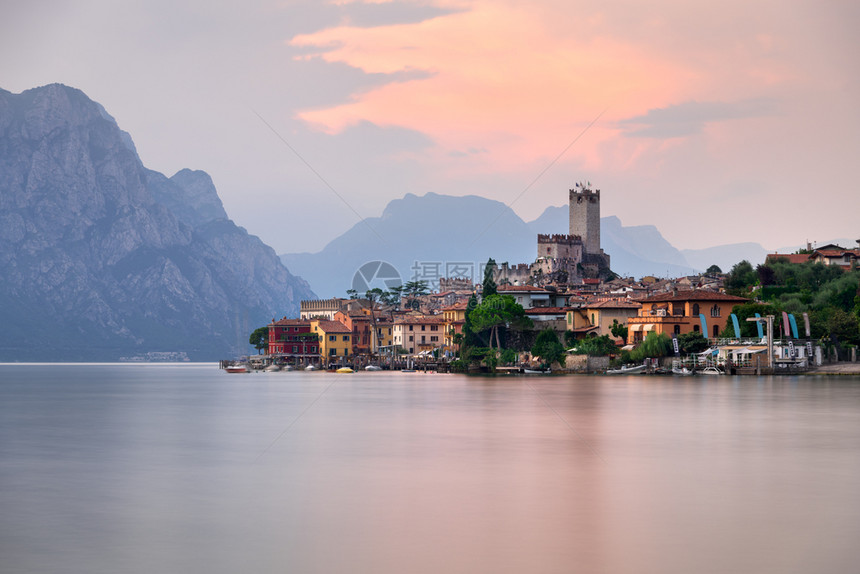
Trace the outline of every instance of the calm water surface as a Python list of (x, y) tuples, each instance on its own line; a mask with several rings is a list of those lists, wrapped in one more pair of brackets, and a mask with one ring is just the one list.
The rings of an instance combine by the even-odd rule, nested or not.
[(213, 365), (0, 365), (0, 572), (7, 573), (486, 573), (849, 573), (860, 569), (860, 378), (475, 377), (392, 373), (285, 373), (228, 375)]

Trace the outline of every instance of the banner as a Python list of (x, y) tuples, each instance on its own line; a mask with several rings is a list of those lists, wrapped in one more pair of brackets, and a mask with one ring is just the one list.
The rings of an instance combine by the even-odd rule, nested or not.
[(701, 324), (702, 332), (703, 337), (708, 338), (709, 338), (709, 335), (707, 327), (707, 322), (704, 314), (700, 313), (699, 316)]
[(674, 333), (672, 338), (674, 351), (674, 352), (676, 356), (680, 356), (679, 345), (677, 337)]
[[(763, 326), (761, 321), (756, 321), (756, 325), (759, 339), (764, 338)], [(760, 319), (761, 317), (759, 313), (755, 313), (755, 318)]]
[(811, 338), (811, 334), (810, 323), (808, 313), (805, 312), (802, 314), (804, 321), (806, 338), (808, 339)]
[(796, 319), (794, 315), (793, 314), (789, 314), (789, 319), (791, 327), (791, 330), (793, 338), (798, 339), (799, 337)]
[(787, 312), (783, 311), (782, 314), (783, 321), (782, 326), (783, 333), (785, 337), (789, 338), (791, 337), (790, 330), (788, 314)]
[(730, 314), (733, 324), (736, 338), (740, 339), (741, 337), (741, 332), (737, 315), (734, 313)]

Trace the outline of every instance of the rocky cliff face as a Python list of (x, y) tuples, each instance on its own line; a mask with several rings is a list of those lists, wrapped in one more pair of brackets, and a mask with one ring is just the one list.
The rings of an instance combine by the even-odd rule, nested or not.
[(102, 108), (79, 91), (58, 84), (14, 94), (0, 90), (0, 346), (0, 360), (108, 360), (155, 351), (184, 351), (193, 359), (215, 359), (247, 350), (248, 333), (276, 316), (297, 314), (299, 299), (314, 297), (306, 282), (291, 275), (268, 246), (232, 223), (227, 217), (208, 174), (184, 170), (169, 178), (143, 167), (128, 137)]

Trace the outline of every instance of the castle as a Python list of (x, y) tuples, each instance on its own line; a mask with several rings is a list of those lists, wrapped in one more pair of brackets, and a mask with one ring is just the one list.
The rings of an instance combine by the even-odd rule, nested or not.
[(569, 234), (538, 234), (537, 239), (537, 257), (534, 263), (511, 266), (504, 262), (496, 271), (495, 279), (498, 284), (508, 283), (514, 285), (544, 285), (548, 284), (569, 285), (581, 283), (583, 279), (605, 279), (610, 273), (610, 256), (600, 248), (600, 189), (592, 190), (590, 184), (577, 183), (574, 189), (569, 190)]

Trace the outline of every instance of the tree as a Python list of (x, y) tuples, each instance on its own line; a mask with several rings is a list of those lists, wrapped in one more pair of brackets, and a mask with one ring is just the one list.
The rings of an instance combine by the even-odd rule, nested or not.
[(714, 264), (707, 268), (706, 273), (707, 274), (722, 274), (722, 270), (721, 269), (718, 265)]
[(670, 338), (664, 334), (658, 334), (652, 331), (646, 337), (640, 345), (630, 353), (630, 359), (637, 361), (647, 358), (663, 357), (673, 352), (673, 345)]
[(406, 308), (418, 309), (419, 305), (418, 297), (428, 294), (429, 283), (425, 280), (412, 280), (405, 283), (402, 287), (401, 293), (406, 299)]
[(755, 285), (758, 280), (758, 276), (749, 261), (745, 260), (735, 264), (725, 278), (724, 285), (728, 291), (741, 292), (747, 291), (749, 287)]
[(495, 294), (488, 297), (484, 297), (482, 301), (475, 309), (468, 313), (471, 322), (470, 327), (477, 333), (489, 330), (489, 345), (492, 349), (494, 340), (497, 348), (503, 348), (499, 336), (500, 327), (514, 326), (520, 328), (525, 328), (531, 325), (531, 321), (525, 315), (524, 309), (509, 295), (501, 295)]
[(614, 337), (619, 338), (626, 341), (628, 336), (628, 326), (621, 324), (614, 318), (613, 323), (610, 329), (611, 333)]
[(378, 329), (376, 315), (376, 305), (377, 301), (381, 300), (385, 293), (382, 289), (377, 287), (366, 291), (365, 297), (368, 301), (370, 307), (372, 328), (370, 343), (370, 355), (373, 356), (375, 350), (378, 334)]
[(545, 363), (561, 362), (564, 360), (565, 352), (564, 348), (559, 341), (555, 332), (550, 329), (545, 329), (538, 334), (536, 341), (531, 350), (531, 354), (540, 358)]
[(585, 354), (591, 356), (604, 356), (617, 353), (618, 348), (613, 340), (606, 334), (601, 336), (587, 337), (579, 341), (575, 351), (576, 354)]
[(249, 337), (249, 344), (256, 348), (259, 354), (262, 354), (262, 349), (267, 349), (268, 345), (269, 331), (268, 327), (261, 327), (254, 330)]
[(497, 294), (497, 286), (494, 279), (494, 275), (496, 268), (496, 263), (493, 258), (489, 258), (485, 268), (482, 289), (482, 299)]
[(684, 354), (700, 353), (709, 348), (709, 341), (699, 332), (692, 332), (683, 334), (677, 336), (680, 352)]
[(776, 277), (774, 270), (769, 266), (760, 264), (756, 268), (756, 272), (758, 276), (760, 284), (763, 286), (771, 285), (775, 283)]
[[(477, 346), (479, 342), (477, 335), (475, 332), (471, 316), (471, 312), (478, 307), (477, 297), (475, 293), (472, 293), (468, 302), (465, 317), (465, 321), (462, 330), (463, 337), (461, 350), (462, 351), (464, 347), (468, 348)], [(461, 356), (464, 354), (461, 351)]]

